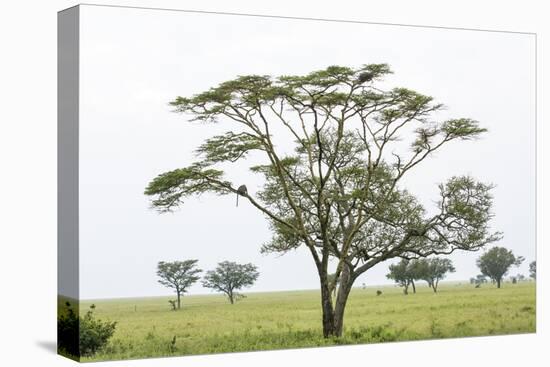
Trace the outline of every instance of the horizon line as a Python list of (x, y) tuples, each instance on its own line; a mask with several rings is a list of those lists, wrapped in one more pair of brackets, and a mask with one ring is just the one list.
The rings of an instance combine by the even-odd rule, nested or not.
[[(134, 296), (112, 297), (100, 297), (82, 298), (76, 299), (72, 297), (61, 294), (58, 294), (58, 297), (63, 297), (79, 301), (94, 301), (117, 300), (127, 299), (125, 300), (149, 298), (158, 298), (173, 297), (173, 294), (146, 296)], [(263, 291), (241, 292), (244, 294), (253, 294), (276, 293), (294, 292), (315, 291), (319, 291), (319, 288), (304, 288), (306, 289), (270, 290)], [(212, 292), (210, 293), (195, 293), (182, 296), (183, 297), (206, 296), (216, 296), (223, 295), (223, 293), (216, 293)], [(401, 287), (395, 283), (388, 283), (386, 284), (366, 285), (365, 288), (388, 287)], [(460, 283), (464, 282), (469, 285), (469, 279), (464, 279), (460, 280), (444, 280), (440, 281), (440, 284)], [(354, 285), (351, 289), (363, 288), (363, 285)], [(531, 278), (526, 278), (522, 283), (534, 281)], [(506, 280), (510, 278), (509, 276)]]

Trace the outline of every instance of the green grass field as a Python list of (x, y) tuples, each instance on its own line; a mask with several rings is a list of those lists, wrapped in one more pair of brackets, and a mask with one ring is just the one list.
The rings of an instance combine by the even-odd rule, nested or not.
[[(341, 339), (323, 339), (321, 328), (321, 311), (318, 291), (297, 291), (247, 294), (246, 298), (233, 305), (220, 295), (185, 296), (181, 310), (172, 312), (167, 297), (81, 301), (80, 312), (85, 312), (92, 303), (96, 305), (95, 314), (100, 319), (118, 322), (116, 331), (107, 347), (92, 357), (82, 358), (87, 361), (211, 353), (232, 352), (364, 343), (535, 332), (535, 282), (516, 284), (505, 283), (500, 290), (489, 284), (476, 289), (470, 284), (443, 283), (436, 295), (424, 285), (417, 286), (417, 293), (405, 296), (398, 287), (358, 288), (353, 290), (346, 309), (344, 335)], [(376, 289), (383, 290), (383, 295), (376, 296)]]

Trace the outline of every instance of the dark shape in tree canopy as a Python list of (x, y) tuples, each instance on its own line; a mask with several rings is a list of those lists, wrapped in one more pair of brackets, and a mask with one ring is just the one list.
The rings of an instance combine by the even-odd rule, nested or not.
[[(190, 116), (191, 121), (225, 123), (229, 132), (206, 140), (197, 150), (198, 160), (189, 166), (164, 173), (152, 180), (144, 192), (152, 198), (152, 205), (160, 211), (169, 211), (181, 205), (186, 198), (206, 192), (222, 195), (238, 194), (236, 185), (224, 178), (223, 165), (228, 163), (246, 165), (246, 157), (252, 153), (265, 157), (265, 163), (248, 168), (265, 178), (263, 188), (254, 194), (249, 191), (244, 198), (268, 218), (274, 237), (261, 249), (266, 252), (284, 253), (304, 245), (311, 254), (319, 275), (324, 337), (341, 336), (346, 302), (354, 281), (370, 268), (388, 259), (398, 257), (411, 259), (436, 254), (448, 254), (458, 250), (474, 251), (498, 239), (500, 233), (491, 233), (489, 227), (492, 206), (491, 185), (477, 182), (470, 176), (455, 176), (440, 185), (436, 213), (430, 216), (415, 197), (400, 185), (402, 178), (427, 158), (449, 143), (476, 139), (487, 130), (468, 117), (439, 121), (432, 115), (444, 107), (432, 98), (406, 88), (380, 89), (375, 84), (391, 72), (387, 64), (369, 64), (356, 68), (333, 66), (304, 75), (272, 77), (265, 75), (240, 76), (191, 97), (178, 97), (171, 103), (176, 111)], [(294, 152), (283, 152), (275, 142), (275, 131), (284, 130), (295, 141)], [(329, 259), (334, 259), (337, 265), (335, 273), (339, 283), (336, 300), (331, 299), (328, 278)]]
[(215, 270), (211, 270), (207, 272), (203, 279), (202, 286), (225, 293), (232, 305), (237, 300), (245, 296), (236, 292), (236, 291), (246, 287), (250, 287), (257, 280), (259, 273), (256, 266), (250, 263), (246, 264), (238, 264), (234, 262), (224, 261), (219, 263)]
[(240, 185), (237, 190), (236, 202), (236, 206), (238, 206), (238, 200), (239, 196), (245, 196), (249, 193), (248, 192), (246, 185)]
[(525, 259), (521, 256), (516, 257), (510, 250), (503, 247), (493, 247), (481, 256), (477, 261), (477, 266), (479, 267), (482, 274), (488, 277), (497, 283), (497, 288), (501, 288), (501, 283), (503, 278), (507, 273), (512, 265), (519, 266)]
[(186, 260), (184, 261), (179, 261), (169, 262), (159, 261), (157, 268), (157, 274), (160, 278), (158, 282), (167, 287), (172, 288), (175, 290), (177, 297), (177, 308), (181, 309), (181, 297), (188, 289), (194, 283), (199, 279), (198, 273), (199, 273), (203, 270), (196, 268), (197, 260)]

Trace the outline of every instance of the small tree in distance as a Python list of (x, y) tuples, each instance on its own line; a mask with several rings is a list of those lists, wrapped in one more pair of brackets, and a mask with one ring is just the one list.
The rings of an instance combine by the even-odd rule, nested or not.
[(519, 266), (525, 259), (521, 256), (516, 257), (511, 250), (509, 250), (503, 247), (493, 247), (481, 256), (477, 261), (477, 265), (480, 269), (481, 273), (496, 282), (497, 288), (501, 287), (502, 280), (509, 270), (512, 265)]
[(399, 263), (389, 265), (389, 272), (386, 277), (393, 280), (401, 287), (403, 287), (403, 291), (405, 295), (408, 295), (408, 289), (410, 285), (414, 285), (414, 280), (410, 270), (413, 265), (414, 261), (410, 261), (403, 258)]
[(238, 264), (234, 262), (224, 261), (219, 263), (215, 270), (211, 270), (207, 272), (203, 279), (202, 284), (205, 287), (225, 293), (232, 305), (238, 299), (245, 296), (236, 292), (236, 291), (246, 287), (250, 287), (257, 280), (259, 273), (256, 266), (250, 263), (246, 264)]
[(179, 261), (169, 262), (159, 261), (157, 268), (157, 274), (160, 278), (158, 282), (167, 287), (172, 288), (175, 290), (177, 297), (177, 309), (181, 309), (181, 297), (188, 289), (192, 285), (199, 279), (198, 273), (199, 273), (203, 270), (196, 268), (197, 260), (186, 260), (184, 261)]
[(422, 266), (421, 261), (418, 259), (413, 259), (409, 264), (407, 270), (411, 285), (413, 289), (413, 293), (416, 293), (416, 288), (415, 281), (418, 280), (423, 279), (421, 278)]
[(426, 281), (433, 290), (436, 294), (439, 282), (446, 277), (446, 274), (450, 272), (455, 272), (455, 269), (450, 259), (445, 259), (435, 257), (437, 258), (425, 259), (421, 259), (417, 261), (418, 273), (418, 277)]

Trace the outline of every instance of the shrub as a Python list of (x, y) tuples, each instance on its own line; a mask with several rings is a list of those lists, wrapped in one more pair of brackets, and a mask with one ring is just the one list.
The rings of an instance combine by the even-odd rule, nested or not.
[(78, 343), (79, 337), (78, 333), (79, 329), (79, 318), (76, 311), (74, 311), (69, 302), (65, 302), (65, 313), (60, 313), (58, 317), (58, 348), (60, 353), (75, 357), (79, 356), (79, 345)]
[(94, 317), (93, 312), (95, 305), (91, 305), (90, 308), (82, 318), (74, 311), (69, 302), (66, 302), (67, 312), (59, 316), (58, 321), (58, 343), (60, 351), (74, 357), (89, 356), (94, 354), (106, 345), (114, 333), (116, 326), (116, 322), (103, 321)]
[(116, 326), (116, 322), (101, 321), (93, 316), (93, 309), (96, 307), (92, 305), (90, 310), (88, 310), (84, 316), (80, 320), (80, 354), (84, 356), (94, 354), (99, 349), (105, 346), (114, 333)]

